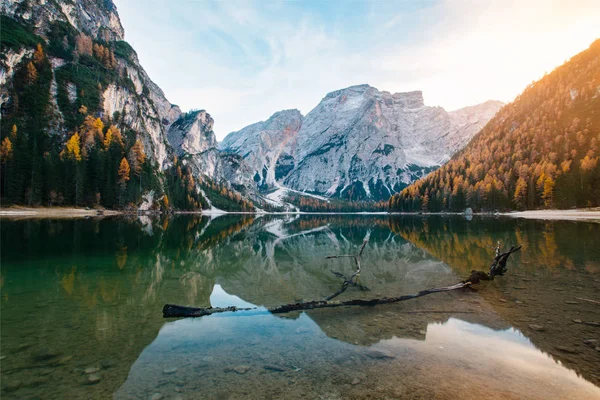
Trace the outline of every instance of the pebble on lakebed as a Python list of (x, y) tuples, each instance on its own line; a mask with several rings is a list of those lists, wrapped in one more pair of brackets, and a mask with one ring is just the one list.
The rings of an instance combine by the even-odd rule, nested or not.
[(89, 375), (88, 376), (88, 384), (95, 384), (99, 382), (100, 382), (101, 378), (100, 375), (96, 374), (91, 374)]
[(87, 374), (93, 374), (99, 371), (100, 369), (100, 368), (95, 366), (91, 366), (86, 368), (85, 367), (84, 373)]
[(543, 326), (534, 324), (530, 324), (529, 327), (531, 329), (535, 331), (537, 331), (541, 332), (546, 330), (547, 329)]
[(373, 359), (392, 359), (396, 358), (392, 355), (378, 350), (370, 350), (366, 352), (366, 356)]
[(246, 365), (238, 365), (238, 366), (226, 368), (225, 372), (234, 372), (241, 375), (247, 373), (251, 368), (250, 366)]
[(264, 369), (267, 370), (275, 372), (283, 372), (287, 370), (283, 367), (282, 367), (275, 365), (270, 364), (264, 366)]

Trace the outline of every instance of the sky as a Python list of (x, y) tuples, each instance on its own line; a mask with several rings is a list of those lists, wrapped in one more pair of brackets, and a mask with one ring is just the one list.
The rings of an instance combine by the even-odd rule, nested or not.
[(267, 119), (278, 110), (297, 108), (305, 115), (329, 92), (350, 86), (365, 83), (391, 93), (422, 90), (426, 105), (443, 107), (448, 111), (494, 99), (508, 102), (515, 98), (525, 87), (587, 47), (600, 36), (600, 3), (596, 0), (377, 0), (369, 1), (341, 0), (319, 1), (232, 0), (226, 1), (192, 0), (115, 0), (125, 31), (125, 38), (136, 50), (141, 63), (153, 81), (163, 89), (168, 100), (185, 110), (204, 109), (215, 119), (214, 130), (218, 140), (250, 124)]

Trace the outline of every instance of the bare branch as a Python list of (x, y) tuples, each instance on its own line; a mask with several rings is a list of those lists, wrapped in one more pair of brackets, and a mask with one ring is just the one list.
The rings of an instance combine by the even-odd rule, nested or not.
[[(345, 279), (340, 289), (331, 295), (326, 297), (325, 297), (324, 301), (328, 301), (336, 297), (342, 293), (350, 286), (356, 286), (361, 270), (361, 260), (362, 254), (367, 244), (369, 239), (369, 235), (368, 234), (361, 246), (357, 255), (339, 255), (327, 256), (326, 259), (349, 258), (353, 258), (355, 262), (356, 266), (356, 271), (349, 279)], [(333, 272), (336, 276), (340, 276), (344, 278), (342, 274), (337, 273)]]
[[(198, 308), (167, 304), (163, 308), (163, 318), (184, 317), (200, 317), (219, 313), (258, 310), (262, 310), (274, 314), (313, 309), (352, 306), (370, 306), (393, 303), (412, 299), (435, 293), (457, 290), (470, 287), (484, 280), (492, 280), (495, 275), (503, 275), (506, 270), (506, 262), (511, 254), (520, 250), (522, 246), (512, 246), (507, 252), (501, 253), (498, 246), (497, 254), (490, 268), (490, 275), (482, 271), (473, 271), (467, 279), (454, 285), (445, 287), (427, 289), (416, 293), (394, 297), (388, 297), (365, 300), (358, 299), (343, 301), (332, 301), (332, 299), (345, 291), (349, 285), (356, 286), (354, 278), (358, 279), (360, 272), (360, 258), (367, 241), (365, 240), (358, 255), (353, 256), (357, 264), (357, 271), (348, 279), (343, 282), (342, 288), (335, 293), (322, 300), (295, 303), (263, 309), (257, 307), (251, 308), (238, 308), (233, 306), (224, 308)], [(327, 258), (337, 258), (342, 256), (331, 256)], [(595, 300), (580, 299), (591, 302)]]

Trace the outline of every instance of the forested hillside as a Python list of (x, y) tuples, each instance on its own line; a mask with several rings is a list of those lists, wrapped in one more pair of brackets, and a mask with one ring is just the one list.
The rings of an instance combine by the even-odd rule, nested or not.
[(478, 210), (494, 210), (587, 207), (600, 205), (600, 40), (596, 40), (590, 47), (529, 86), (511, 103), (502, 108), (466, 147), (441, 168), (416, 182), (391, 198), (389, 204), (390, 211), (461, 211), (468, 207)]
[[(103, 113), (103, 92), (111, 85), (128, 88), (135, 94), (134, 84), (125, 72), (125, 65), (135, 53), (126, 42), (110, 40), (108, 34), (93, 38), (63, 22), (53, 21), (44, 37), (38, 36), (27, 21), (13, 19), (3, 15), (1, 27), (2, 60), (8, 64), (17, 57), (22, 57), (14, 66), (12, 78), (3, 86), (2, 117), (0, 145), (1, 177), (0, 193), (4, 204), (100, 206), (111, 208), (125, 208), (143, 203), (143, 194), (153, 191), (159, 197), (168, 191), (173, 200), (171, 204), (178, 204), (184, 209), (192, 209), (204, 202), (185, 185), (172, 187), (162, 185), (155, 159), (148, 157), (140, 140), (145, 134), (143, 130), (133, 131), (118, 111), (109, 116)], [(192, 203), (186, 200), (191, 196), (196, 197)]]

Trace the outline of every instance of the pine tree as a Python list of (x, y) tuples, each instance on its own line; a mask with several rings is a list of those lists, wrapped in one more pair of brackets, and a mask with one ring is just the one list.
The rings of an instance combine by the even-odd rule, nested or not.
[(115, 58), (114, 53), (112, 50), (110, 53), (110, 67), (111, 69), (115, 69), (117, 65), (116, 59)]
[(427, 212), (429, 209), (429, 198), (428, 194), (426, 194), (423, 199), (423, 201), (421, 207), (421, 211), (423, 212)]

